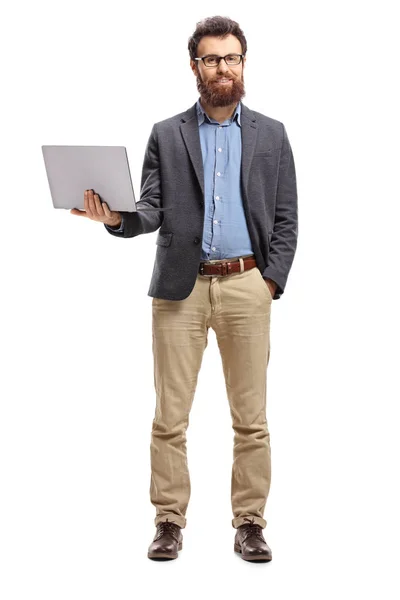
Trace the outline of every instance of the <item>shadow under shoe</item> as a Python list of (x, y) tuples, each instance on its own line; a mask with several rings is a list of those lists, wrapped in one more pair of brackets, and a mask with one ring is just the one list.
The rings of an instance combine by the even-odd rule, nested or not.
[(158, 523), (155, 536), (148, 550), (148, 559), (168, 560), (175, 559), (178, 557), (178, 551), (182, 549), (182, 544), (183, 536), (180, 527), (173, 521), (169, 521), (167, 517), (166, 521)]
[(254, 522), (254, 518), (251, 520), (245, 517), (244, 519), (250, 522), (238, 527), (235, 537), (234, 546), (234, 551), (240, 554), (243, 559), (248, 561), (269, 562), (272, 558), (272, 552), (265, 540), (262, 531), (262, 527)]

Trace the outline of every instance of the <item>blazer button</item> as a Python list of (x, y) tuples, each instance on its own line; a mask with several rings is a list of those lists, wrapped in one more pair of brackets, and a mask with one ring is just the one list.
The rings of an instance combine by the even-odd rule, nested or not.
[(201, 243), (200, 242), (200, 238), (196, 237), (194, 239), (194, 243), (197, 244)]

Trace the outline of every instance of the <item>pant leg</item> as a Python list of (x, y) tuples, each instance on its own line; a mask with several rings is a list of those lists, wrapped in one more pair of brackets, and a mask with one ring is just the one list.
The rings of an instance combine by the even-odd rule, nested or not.
[(209, 283), (207, 279), (198, 275), (194, 288), (188, 298), (180, 301), (175, 301), (153, 298), (152, 309), (152, 327), (154, 366), (154, 382), (156, 394), (156, 406), (151, 435), (151, 473), (150, 496), (152, 504), (156, 507), (155, 524), (167, 520), (174, 521), (183, 529), (186, 525), (186, 513), (190, 495), (190, 479), (187, 461), (186, 442), (186, 432), (189, 422), (189, 415), (196, 388), (204, 351), (207, 346), (208, 323), (210, 314)]
[(231, 487), (231, 498), (233, 515), (232, 526), (236, 528), (246, 522), (243, 517), (254, 518), (255, 522), (265, 527), (264, 511), (270, 487), (271, 467), (270, 437), (266, 414), (266, 375), (270, 352), (270, 319), (272, 296), (259, 269), (255, 268), (223, 277), (214, 277), (211, 288), (212, 319), (211, 325), (215, 330), (222, 361), (234, 432), (234, 442)]

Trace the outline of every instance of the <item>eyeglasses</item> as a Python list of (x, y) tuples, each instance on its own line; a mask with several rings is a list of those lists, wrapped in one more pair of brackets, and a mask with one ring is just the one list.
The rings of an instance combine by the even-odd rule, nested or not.
[(244, 57), (244, 54), (229, 54), (223, 57), (216, 55), (209, 55), (202, 57), (194, 58), (198, 61), (202, 60), (206, 67), (214, 67), (219, 66), (219, 61), (223, 58), (228, 66), (232, 66), (239, 65)]

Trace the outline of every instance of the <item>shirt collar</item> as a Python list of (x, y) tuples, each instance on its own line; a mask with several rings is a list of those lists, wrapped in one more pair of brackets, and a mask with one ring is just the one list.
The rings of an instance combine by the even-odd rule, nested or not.
[[(210, 119), (210, 118), (204, 110), (200, 102), (200, 97), (197, 101), (196, 106), (198, 122), (199, 127), (206, 119)], [(229, 121), (234, 122), (234, 121), (237, 116), (237, 121), (240, 127), (241, 125), (241, 102), (239, 101), (237, 105), (233, 116)]]

